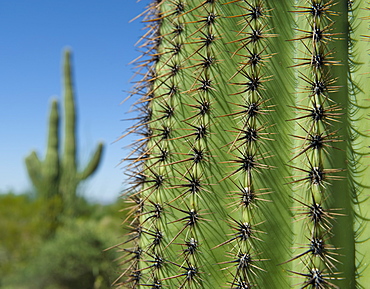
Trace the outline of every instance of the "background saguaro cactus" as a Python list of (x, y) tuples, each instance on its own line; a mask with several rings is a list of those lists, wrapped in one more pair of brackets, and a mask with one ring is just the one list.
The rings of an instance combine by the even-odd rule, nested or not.
[(42, 197), (49, 198), (57, 196), (61, 199), (63, 208), (63, 213), (67, 215), (73, 215), (76, 203), (76, 193), (78, 184), (95, 172), (100, 162), (103, 149), (103, 144), (99, 143), (92, 157), (85, 168), (81, 171), (78, 171), (78, 167), (76, 145), (76, 115), (71, 66), (71, 52), (66, 50), (64, 56), (64, 118), (64, 139), (63, 154), (60, 155), (61, 144), (60, 139), (59, 105), (57, 100), (52, 100), (49, 122), (49, 129), (46, 155), (44, 161), (41, 161), (34, 150), (25, 160), (28, 172), (34, 186)]
[(137, 60), (138, 73), (144, 77), (135, 86), (132, 94), (142, 96), (135, 104), (140, 113), (138, 122), (127, 131), (141, 135), (128, 158), (132, 185), (126, 194), (132, 204), (127, 221), (132, 231), (121, 245), (124, 253), (122, 273), (116, 284), (129, 288), (365, 288), (370, 283), (367, 214), (369, 206), (369, 181), (367, 177), (369, 162), (369, 143), (367, 127), (369, 113), (368, 72), (370, 59), (367, 45), (369, 4), (364, 1), (340, 1), (309, 0), (305, 1), (221, 0), (156, 0), (149, 5), (144, 17), (148, 30), (142, 39), (143, 57)]

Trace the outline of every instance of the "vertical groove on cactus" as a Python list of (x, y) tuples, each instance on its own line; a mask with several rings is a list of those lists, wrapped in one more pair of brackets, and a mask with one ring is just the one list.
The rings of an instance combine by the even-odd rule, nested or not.
[[(143, 57), (136, 60), (138, 72), (143, 78), (135, 84), (132, 94), (141, 96), (135, 105), (140, 114), (136, 123), (126, 132), (139, 134), (139, 139), (125, 160), (129, 162), (127, 174), (131, 179), (131, 186), (125, 194), (130, 207), (125, 222), (130, 229), (126, 240), (121, 243), (123, 254), (123, 270), (115, 284), (125, 288), (286, 288), (355, 288), (356, 278), (361, 279), (361, 260), (354, 260), (355, 251), (368, 250), (360, 241), (363, 234), (367, 199), (361, 200), (369, 184), (363, 178), (369, 160), (360, 161), (360, 156), (369, 153), (362, 144), (369, 142), (358, 119), (368, 112), (365, 102), (365, 92), (357, 88), (365, 85), (356, 68), (361, 69), (355, 54), (356, 41), (347, 45), (340, 38), (351, 39), (355, 30), (347, 22), (357, 18), (364, 7), (360, 4), (348, 12), (346, 1), (299, 0), (294, 8), (289, 1), (235, 0), (157, 0), (148, 5), (144, 18), (147, 30), (139, 47), (144, 49)], [(349, 233), (339, 229), (337, 222), (344, 223)], [(350, 265), (345, 265), (345, 258), (353, 259)], [(338, 21), (338, 17), (349, 19)], [(351, 209), (357, 205), (356, 213)]]

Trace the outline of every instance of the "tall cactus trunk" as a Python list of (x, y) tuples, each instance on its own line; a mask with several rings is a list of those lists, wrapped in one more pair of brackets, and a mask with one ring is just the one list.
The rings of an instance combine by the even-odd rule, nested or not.
[(369, 206), (367, 174), (369, 146), (365, 123), (369, 113), (366, 75), (369, 59), (363, 39), (367, 32), (366, 10), (368, 6), (364, 1), (305, 1), (221, 0), (157, 0), (149, 5), (144, 18), (148, 31), (143, 38), (144, 55), (138, 62), (139, 73), (144, 74), (132, 93), (141, 96), (136, 105), (141, 114), (139, 121), (128, 132), (141, 135), (127, 159), (132, 179), (127, 201), (132, 203), (127, 221), (131, 230), (126, 241), (121, 244), (125, 253), (123, 271), (116, 283), (126, 288), (358, 288), (368, 285), (368, 244), (361, 241), (366, 239), (366, 211)]

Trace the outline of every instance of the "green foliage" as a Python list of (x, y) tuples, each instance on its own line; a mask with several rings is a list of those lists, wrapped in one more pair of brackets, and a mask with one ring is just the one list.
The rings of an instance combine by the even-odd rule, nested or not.
[(57, 100), (52, 100), (49, 122), (49, 127), (47, 148), (45, 160), (41, 162), (36, 152), (32, 152), (25, 160), (28, 172), (32, 182), (40, 195), (44, 198), (52, 198), (57, 199), (62, 202), (63, 215), (75, 215), (78, 207), (76, 203), (77, 195), (76, 195), (78, 184), (93, 174), (97, 169), (101, 159), (103, 148), (103, 144), (99, 143), (92, 157), (85, 168), (80, 171), (78, 170), (76, 140), (76, 115), (71, 66), (71, 52), (67, 50), (64, 56), (64, 138), (63, 155), (58, 154), (61, 148), (60, 140), (59, 105)]
[(39, 214), (35, 213), (41, 211), (41, 202), (33, 200), (29, 195), (16, 195), (12, 193), (0, 194), (0, 229), (1, 233), (0, 244), (0, 276), (6, 276), (12, 272), (17, 266), (21, 266), (25, 264), (28, 258), (36, 253), (39, 246), (42, 242), (43, 236), (45, 233), (45, 227), (50, 226), (49, 219), (42, 219)]
[(53, 206), (51, 199), (35, 198), (29, 194), (17, 195), (9, 193), (0, 196), (0, 229), (2, 233), (0, 240), (0, 288), (5, 289), (61, 288), (98, 289), (109, 288), (116, 277), (116, 271), (113, 260), (119, 257), (118, 253), (113, 251), (104, 252), (123, 232), (117, 231), (117, 225), (120, 221), (120, 216), (118, 212), (119, 202), (109, 205), (89, 204), (86, 200), (79, 202), (84, 205), (83, 213), (77, 218), (72, 219), (55, 229), (56, 233), (52, 236), (48, 235), (49, 227), (54, 225), (53, 218), (42, 213), (47, 206)]
[(27, 288), (102, 288), (109, 288), (114, 276), (114, 272), (112, 269), (112, 263), (115, 257), (114, 252), (102, 252), (108, 247), (109, 241), (108, 237), (114, 234), (107, 235), (101, 224), (94, 222), (83, 222), (67, 226), (57, 232), (54, 238), (44, 243), (40, 251), (35, 260), (29, 263), (29, 271), (23, 274), (24, 280), (27, 280)]
[(163, 0), (150, 3), (144, 17), (148, 29), (141, 46), (147, 48), (137, 66), (143, 79), (135, 85), (133, 95), (141, 95), (135, 106), (140, 112), (139, 121), (127, 132), (141, 135), (127, 159), (132, 186), (127, 192), (131, 218), (127, 222), (131, 232), (123, 243), (126, 247), (122, 278), (117, 284), (125, 288), (337, 288), (366, 288), (370, 281), (368, 229), (369, 193), (368, 167), (370, 142), (367, 129), (369, 113), (368, 69), (370, 60), (366, 38), (369, 17), (364, 14), (370, 5), (364, 1), (328, 1), (320, 0), (292, 1), (234, 0)]

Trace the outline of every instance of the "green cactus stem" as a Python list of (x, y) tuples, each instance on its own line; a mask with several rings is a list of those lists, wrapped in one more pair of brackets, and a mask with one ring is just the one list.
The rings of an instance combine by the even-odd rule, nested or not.
[(138, 122), (126, 132), (140, 135), (127, 159), (131, 186), (125, 194), (131, 205), (126, 223), (131, 232), (119, 246), (124, 253), (121, 274), (115, 283), (123, 288), (365, 288), (369, 281), (369, 244), (366, 239), (370, 189), (367, 178), (369, 162), (369, 133), (366, 128), (369, 117), (368, 71), (369, 57), (367, 44), (368, 20), (364, 14), (369, 5), (363, 1), (309, 0), (305, 1), (221, 0), (156, 0), (149, 5), (143, 20), (148, 29), (141, 46), (147, 49), (138, 63), (138, 69), (143, 78), (134, 87), (132, 94), (141, 96), (136, 103), (139, 114)]
[(71, 65), (71, 52), (67, 49), (64, 54), (64, 141), (63, 154), (60, 156), (60, 132), (59, 107), (57, 99), (52, 101), (49, 122), (49, 129), (46, 155), (44, 161), (40, 160), (34, 150), (25, 160), (28, 173), (33, 184), (41, 196), (45, 198), (51, 198), (57, 195), (62, 199), (64, 214), (69, 215), (73, 215), (76, 209), (75, 204), (77, 187), (80, 182), (86, 179), (96, 171), (101, 160), (103, 148), (103, 144), (99, 143), (92, 157), (85, 168), (81, 171), (78, 170), (77, 154), (76, 147), (76, 121), (75, 98), (73, 89)]

